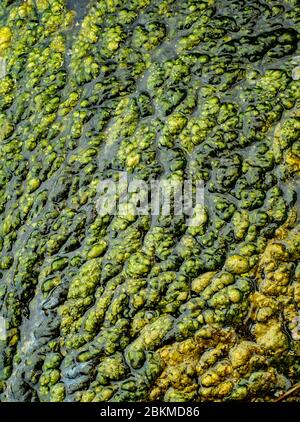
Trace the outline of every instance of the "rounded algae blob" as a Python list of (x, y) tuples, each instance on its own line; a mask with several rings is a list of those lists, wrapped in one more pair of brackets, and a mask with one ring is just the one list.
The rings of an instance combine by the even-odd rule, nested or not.
[(3, 26), (5, 27), (0, 27), (0, 56), (9, 46), (11, 41), (12, 35), (11, 29), (8, 27)]
[[(294, 177), (299, 171), (299, 80), (295, 80), (295, 59), (299, 54), (296, 0), (284, 0), (278, 5), (271, 1), (175, 0), (103, 0), (99, 1), (61, 0), (2, 0), (0, 8), (0, 58), (6, 69), (0, 81), (0, 316), (6, 323), (5, 339), (0, 341), (0, 401), (226, 401), (231, 400), (272, 401), (299, 382), (299, 267), (299, 234), (294, 209), (297, 199)], [(141, 215), (135, 212), (136, 205), (147, 197), (147, 192), (130, 192), (129, 205), (124, 204), (119, 215), (99, 213), (99, 187), (105, 180), (120, 181), (125, 171), (129, 180), (143, 181), (148, 186), (161, 178), (176, 184), (203, 182), (204, 204), (177, 216), (171, 200), (169, 215)], [(123, 195), (119, 190), (111, 198)]]

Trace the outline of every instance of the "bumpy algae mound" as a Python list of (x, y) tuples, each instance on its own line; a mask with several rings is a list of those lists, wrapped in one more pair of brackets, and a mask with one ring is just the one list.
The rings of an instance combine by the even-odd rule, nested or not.
[[(6, 71), (0, 81), (0, 318), (6, 325), (0, 336), (0, 401), (222, 401), (227, 400), (274, 401), (300, 382), (300, 330), (299, 227), (297, 213), (297, 180), (300, 168), (299, 138), (300, 130), (300, 82), (296, 68), (299, 63), (298, 35), (300, 9), (295, 0), (95, 0), (75, 11), (79, 1), (47, 0), (0, 1), (0, 60)], [(184, 216), (99, 215), (96, 210), (97, 186), (102, 179), (117, 179), (120, 170), (146, 181), (163, 176), (171, 181), (204, 180), (205, 213), (198, 225), (189, 227)]]

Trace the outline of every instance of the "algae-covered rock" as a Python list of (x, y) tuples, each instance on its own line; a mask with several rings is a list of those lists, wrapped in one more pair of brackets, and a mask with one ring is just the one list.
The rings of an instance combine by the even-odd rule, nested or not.
[[(0, 8), (0, 401), (84, 402), (119, 401), (266, 401), (298, 399), (300, 336), (299, 226), (297, 180), (299, 173), (299, 115), (300, 83), (297, 73), (299, 53), (299, 9), (296, 1), (162, 0), (95, 0), (85, 1), (49, 0), (2, 0)], [(201, 202), (187, 206), (179, 213), (174, 192), (166, 212), (160, 207), (151, 213), (151, 187), (164, 179), (169, 194), (175, 186), (191, 186), (187, 199), (201, 186)]]

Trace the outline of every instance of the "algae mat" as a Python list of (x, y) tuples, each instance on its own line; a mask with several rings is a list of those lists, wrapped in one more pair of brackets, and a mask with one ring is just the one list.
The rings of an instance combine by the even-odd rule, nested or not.
[[(253, 401), (299, 400), (300, 364), (300, 323), (299, 236), (297, 192), (300, 160), (299, 144), (300, 52), (298, 47), (300, 10), (296, 0), (279, 1), (261, 0), (102, 0), (86, 2), (55, 0), (0, 1), (0, 401), (226, 401), (238, 400)], [(204, 205), (201, 219), (193, 226), (188, 225), (186, 215), (137, 215), (130, 209), (123, 215), (99, 215), (96, 207), (99, 183), (104, 180), (117, 180), (121, 172), (147, 183), (160, 178), (178, 182), (193, 179), (204, 183)]]

